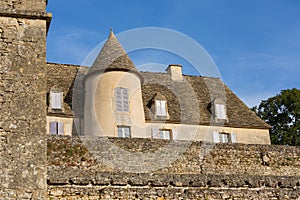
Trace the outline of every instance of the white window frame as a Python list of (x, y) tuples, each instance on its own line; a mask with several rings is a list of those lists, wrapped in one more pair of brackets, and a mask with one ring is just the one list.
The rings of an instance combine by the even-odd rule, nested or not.
[(115, 95), (115, 99), (116, 111), (119, 112), (129, 112), (129, 90), (126, 88), (118, 87), (114, 89)]
[(117, 137), (122, 138), (131, 138), (131, 127), (129, 126), (117, 126)]
[(52, 135), (64, 135), (64, 124), (65, 123), (56, 121), (53, 121), (49, 122), (49, 134)]
[(167, 102), (164, 100), (155, 100), (155, 106), (156, 116), (161, 117), (167, 117)]
[(235, 143), (239, 142), (237, 140), (237, 135), (234, 133), (228, 134), (230, 133), (220, 133), (216, 131), (214, 131), (213, 134), (213, 142), (216, 143)]
[(225, 133), (219, 133), (219, 139), (220, 143), (229, 143), (230, 142), (230, 138), (229, 134)]
[(217, 119), (220, 119), (225, 120), (226, 118), (226, 110), (225, 105), (221, 104), (215, 104), (215, 115)]
[(60, 110), (62, 109), (62, 105), (63, 93), (61, 92), (51, 92), (51, 108), (54, 109)]
[(152, 129), (152, 138), (157, 139), (173, 140), (172, 139), (172, 130), (170, 129)]

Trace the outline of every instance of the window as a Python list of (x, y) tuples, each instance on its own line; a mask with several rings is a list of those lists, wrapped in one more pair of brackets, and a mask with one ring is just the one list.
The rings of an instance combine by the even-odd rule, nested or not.
[(167, 116), (166, 101), (162, 100), (155, 100), (156, 116), (160, 116), (165, 117)]
[(62, 122), (50, 122), (50, 134), (53, 135), (63, 135), (64, 133), (64, 123)]
[(172, 131), (169, 129), (152, 129), (152, 138), (157, 139), (162, 139), (171, 140), (172, 137), (171, 134)]
[(216, 143), (229, 143), (229, 142), (233, 143), (237, 143), (237, 139), (236, 134), (232, 133), (231, 134), (227, 133), (225, 133), (213, 132), (213, 142)]
[(51, 95), (51, 108), (54, 109), (62, 109), (62, 93), (60, 92), (52, 92)]
[(225, 105), (219, 104), (215, 104), (215, 114), (217, 119), (226, 119), (226, 116)]
[(131, 136), (131, 131), (129, 126), (119, 126), (117, 127), (118, 137), (123, 138), (130, 138)]
[(124, 88), (115, 88), (116, 107), (116, 111), (119, 112), (129, 112), (129, 102), (128, 89)]
[(223, 133), (219, 133), (219, 141), (222, 143), (228, 143), (229, 141), (229, 134)]

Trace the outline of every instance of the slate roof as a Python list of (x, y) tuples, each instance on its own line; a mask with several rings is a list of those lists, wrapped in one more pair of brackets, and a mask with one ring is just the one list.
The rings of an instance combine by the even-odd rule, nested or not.
[(87, 77), (91, 76), (95, 74), (101, 73), (109, 71), (128, 71), (136, 74), (140, 77), (141, 77), (139, 72), (136, 68), (131, 60), (127, 54), (114, 34), (112, 30), (111, 30), (110, 34), (107, 40), (102, 49), (95, 60), (92, 66), (87, 75)]
[[(240, 100), (220, 79), (207, 77), (184, 75), (183, 77), (183, 81), (172, 81), (171, 76), (166, 73), (140, 72), (139, 74), (143, 77), (144, 81), (142, 88), (142, 93), (145, 116), (147, 122), (158, 122), (159, 120), (152, 117), (149, 107), (149, 103), (157, 93), (163, 95), (167, 101), (167, 105), (169, 117), (165, 119), (167, 123), (203, 125), (220, 125), (212, 120), (212, 115), (210, 107), (212, 102), (215, 98), (221, 98), (226, 104), (228, 120), (224, 124), (225, 127), (247, 128), (257, 128), (268, 129), (271, 127), (263, 121)], [(83, 101), (78, 105), (72, 107), (72, 98), (74, 81), (76, 76), (79, 73), (82, 79), (87, 72), (89, 68), (80, 66), (49, 63), (47, 66), (48, 70), (47, 77), (48, 83), (47, 85), (48, 93), (53, 85), (60, 87), (63, 89), (65, 96), (64, 100), (68, 107), (74, 110), (83, 105)], [(84, 93), (82, 86), (82, 94), (80, 98), (82, 98)], [(67, 113), (69, 116), (70, 112)]]
[(171, 76), (165, 73), (142, 72), (145, 83), (142, 87), (143, 102), (146, 121), (151, 122), (156, 122), (157, 120), (151, 116), (151, 112), (148, 106), (148, 103), (153, 97), (157, 93), (164, 95), (167, 100), (167, 104), (169, 116), (165, 123), (191, 124), (200, 125), (220, 125), (213, 120), (213, 114), (211, 110), (212, 103), (214, 99), (219, 98), (225, 102), (228, 120), (224, 122), (224, 126), (228, 127), (255, 128), (263, 128), (267, 129), (271, 127), (263, 121), (240, 100), (220, 79), (207, 77), (183, 75), (184, 81), (180, 82), (176, 82), (172, 81)]

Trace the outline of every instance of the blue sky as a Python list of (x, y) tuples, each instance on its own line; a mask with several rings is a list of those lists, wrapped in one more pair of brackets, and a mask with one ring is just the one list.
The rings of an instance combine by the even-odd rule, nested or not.
[[(192, 38), (204, 47), (216, 64), (221, 74), (223, 81), (250, 107), (259, 104), (261, 100), (266, 99), (278, 93), (283, 89), (300, 88), (300, 0), (225, 0), (150, 0), (146, 1), (136, 0), (116, 0), (112, 1), (92, 0), (65, 0), (61, 1), (55, 0), (49, 0), (47, 11), (53, 13), (53, 18), (48, 35), (47, 48), (47, 61), (60, 63), (81, 64), (86, 57), (93, 49), (107, 38), (111, 26), (116, 34), (131, 29), (145, 27), (158, 27), (171, 29), (182, 33)], [(184, 74), (194, 73), (188, 69), (192, 67), (188, 63), (163, 52), (147, 50), (130, 55), (136, 65), (149, 62), (158, 63), (166, 66), (171, 63), (183, 64)]]

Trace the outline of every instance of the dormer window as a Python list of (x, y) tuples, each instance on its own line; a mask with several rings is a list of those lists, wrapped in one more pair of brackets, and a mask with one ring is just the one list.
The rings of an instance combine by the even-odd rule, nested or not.
[(213, 101), (210, 105), (210, 110), (212, 114), (213, 118), (214, 116), (214, 121), (217, 123), (221, 123), (228, 122), (227, 112), (226, 105), (225, 101), (220, 98), (217, 98), (213, 100)]
[(117, 87), (119, 88), (115, 88), (115, 97), (116, 111), (119, 112), (129, 112), (129, 99), (128, 90), (129, 89), (125, 88)]
[(62, 99), (63, 97), (62, 92), (51, 92), (51, 108), (54, 109), (62, 109)]
[(219, 104), (215, 104), (215, 115), (217, 119), (225, 120), (226, 118), (226, 114), (225, 105)]
[(155, 100), (155, 110), (156, 116), (161, 117), (167, 117), (167, 113), (166, 104), (167, 102), (163, 100)]
[(64, 113), (64, 107), (63, 100), (64, 98), (62, 89), (58, 88), (60, 87), (53, 86), (50, 91), (49, 94), (48, 100), (49, 104), (48, 111), (50, 113)]
[(168, 109), (167, 102), (167, 98), (163, 95), (160, 93), (156, 93), (150, 100), (147, 105), (150, 110), (150, 114), (153, 119), (161, 120), (165, 120), (169, 119)]

